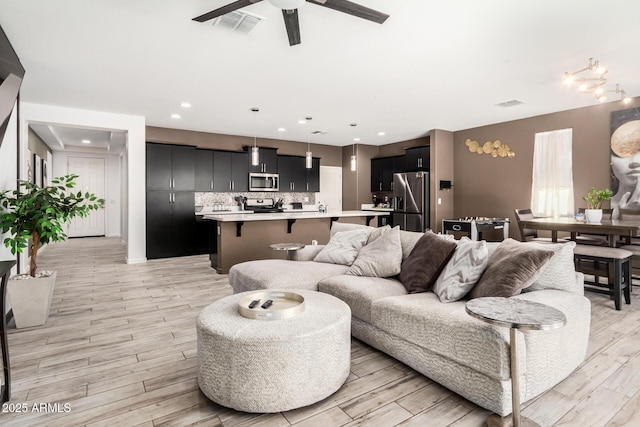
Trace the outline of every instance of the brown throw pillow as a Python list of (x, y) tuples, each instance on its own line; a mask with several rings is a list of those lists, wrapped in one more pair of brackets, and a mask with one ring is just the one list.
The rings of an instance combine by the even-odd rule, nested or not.
[(447, 240), (428, 230), (417, 242), (407, 259), (402, 263), (399, 278), (409, 293), (416, 293), (429, 291), (435, 282), (444, 267), (454, 252), (457, 246), (455, 241)]
[(542, 273), (546, 265), (555, 253), (552, 249), (543, 249), (538, 245), (531, 245), (511, 239), (507, 239), (500, 244), (491, 255), (486, 268), (483, 274), (469, 294), (470, 299), (482, 297), (510, 297), (521, 293), (523, 289), (531, 285)]

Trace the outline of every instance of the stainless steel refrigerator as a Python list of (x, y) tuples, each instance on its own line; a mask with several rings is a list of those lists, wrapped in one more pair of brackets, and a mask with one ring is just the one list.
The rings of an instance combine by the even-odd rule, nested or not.
[(429, 222), (429, 176), (428, 172), (413, 172), (411, 173), (396, 173), (393, 177), (394, 208), (393, 219), (393, 224), (400, 227), (402, 230), (423, 232), (430, 227)]

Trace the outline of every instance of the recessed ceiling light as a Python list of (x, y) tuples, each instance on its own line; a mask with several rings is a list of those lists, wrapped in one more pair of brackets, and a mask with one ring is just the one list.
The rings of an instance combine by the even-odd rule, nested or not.
[(356, 137), (352, 139), (354, 140), (352, 141), (356, 141), (356, 142), (360, 141), (360, 138)]
[(182, 117), (178, 114), (171, 114), (171, 118), (175, 119), (179, 119)]
[(191, 108), (191, 104), (187, 102), (182, 102), (180, 105), (181, 107), (186, 108)]
[(91, 141), (87, 139), (84, 139), (80, 141), (84, 144), (90, 144), (91, 142)]
[(384, 136), (387, 134), (383, 131), (380, 131), (376, 134), (379, 136)]
[(281, 127), (277, 129), (279, 132), (284, 132), (287, 130), (283, 127)]
[(298, 124), (305, 124), (306, 122), (306, 120), (302, 119), (300, 120), (298, 120)]

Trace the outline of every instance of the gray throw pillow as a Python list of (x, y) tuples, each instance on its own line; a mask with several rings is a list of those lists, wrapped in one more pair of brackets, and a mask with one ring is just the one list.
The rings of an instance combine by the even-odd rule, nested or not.
[(575, 276), (574, 249), (577, 242), (571, 241), (572, 242), (553, 244), (545, 244), (529, 242), (527, 244), (540, 249), (553, 250), (554, 254), (544, 269), (542, 273), (532, 285), (522, 291), (532, 291), (546, 289), (554, 289), (566, 291), (572, 291), (575, 287)]
[(402, 261), (402, 251), (400, 243), (400, 239), (399, 226), (392, 229), (388, 228), (382, 228), (380, 236), (376, 239), (369, 243), (361, 249), (351, 267), (345, 274), (349, 274), (358, 276), (379, 277), (384, 278), (394, 276), (400, 273)]
[(438, 296), (441, 302), (446, 303), (460, 300), (471, 290), (483, 273), (487, 265), (489, 256), (486, 241), (474, 241), (464, 236), (460, 241), (457, 242), (457, 246), (451, 258), (434, 284), (434, 291)]
[(409, 293), (416, 293), (429, 291), (456, 248), (456, 242), (444, 238), (428, 230), (417, 242), (410, 254), (402, 264), (399, 278)]
[(478, 282), (473, 288), (469, 294), (470, 299), (482, 297), (508, 297), (519, 294), (542, 274), (544, 268), (554, 254), (554, 250), (538, 248), (528, 244), (511, 239), (507, 239), (500, 244), (492, 254), (489, 259), (487, 267)]
[(365, 244), (371, 231), (364, 229), (353, 229), (355, 230), (338, 232), (330, 238), (328, 244), (315, 256), (314, 261), (344, 265), (350, 266), (357, 256), (359, 251)]

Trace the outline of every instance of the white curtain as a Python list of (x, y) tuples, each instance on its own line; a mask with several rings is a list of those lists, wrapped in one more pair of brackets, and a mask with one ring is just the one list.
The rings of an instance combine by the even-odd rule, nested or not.
[(574, 200), (572, 170), (572, 129), (565, 129), (540, 133), (535, 133), (531, 202), (531, 208), (534, 216), (554, 217), (572, 217), (574, 213)]

